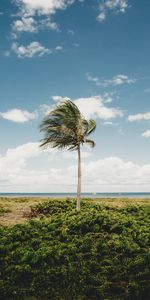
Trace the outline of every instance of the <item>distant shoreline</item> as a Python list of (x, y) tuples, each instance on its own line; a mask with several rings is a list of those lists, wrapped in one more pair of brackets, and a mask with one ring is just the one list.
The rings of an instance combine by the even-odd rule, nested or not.
[[(139, 193), (135, 192), (131, 193), (123, 193), (117, 192), (119, 193), (82, 193), (81, 196), (83, 198), (97, 198), (95, 199), (102, 198), (150, 198), (150, 192), (148, 193), (149, 192), (142, 193), (144, 192)], [(3, 197), (8, 197), (12, 198), (17, 197), (21, 198), (24, 197), (40, 197), (45, 198), (43, 197), (54, 198), (65, 198), (65, 197), (69, 198), (76, 197), (76, 193), (0, 193), (0, 198)]]

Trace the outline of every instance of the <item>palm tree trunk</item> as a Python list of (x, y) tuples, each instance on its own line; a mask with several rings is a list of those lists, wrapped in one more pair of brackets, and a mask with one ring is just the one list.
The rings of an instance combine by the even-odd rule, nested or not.
[(78, 147), (78, 176), (77, 191), (77, 205), (76, 207), (77, 211), (80, 211), (80, 207), (81, 195), (81, 157), (80, 144)]

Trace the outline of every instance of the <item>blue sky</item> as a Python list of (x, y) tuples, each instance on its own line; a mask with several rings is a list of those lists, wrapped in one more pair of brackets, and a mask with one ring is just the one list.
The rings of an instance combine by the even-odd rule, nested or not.
[(110, 191), (150, 191), (150, 160), (149, 156), (150, 138), (150, 71), (149, 64), (150, 42), (149, 34), (150, 26), (149, 12), (150, 8), (148, 1), (124, 0), (71, 0), (12, 0), (1, 0), (0, 9), (0, 131), (1, 138), (0, 153), (0, 192), (55, 192), (76, 191), (76, 153), (61, 152), (50, 149), (44, 152), (39, 150), (39, 142), (42, 137), (39, 131), (39, 125), (45, 114), (66, 97), (73, 99), (87, 118), (94, 118), (97, 122), (97, 129), (93, 137), (96, 142), (96, 148), (93, 150), (83, 147), (83, 191), (103, 192)]

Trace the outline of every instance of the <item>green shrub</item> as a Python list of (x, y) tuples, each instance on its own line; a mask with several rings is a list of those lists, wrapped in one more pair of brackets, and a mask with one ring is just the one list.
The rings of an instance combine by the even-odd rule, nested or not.
[(75, 201), (67, 200), (66, 202), (54, 200), (38, 205), (34, 208), (32, 208), (32, 212), (46, 217), (39, 220), (32, 220), (25, 225), (18, 225), (6, 228), (2, 227), (0, 230), (1, 239), (0, 254), (0, 264), (1, 276), (0, 283), (1, 299), (6, 300), (52, 300), (91, 300), (110, 299), (114, 300), (129, 299), (150, 299), (150, 270), (149, 265), (150, 257), (149, 252), (150, 240), (149, 225), (150, 207), (132, 207), (121, 209), (110, 208), (92, 204), (88, 201), (83, 201), (82, 205), (82, 209), (80, 213), (76, 212), (75, 207)]

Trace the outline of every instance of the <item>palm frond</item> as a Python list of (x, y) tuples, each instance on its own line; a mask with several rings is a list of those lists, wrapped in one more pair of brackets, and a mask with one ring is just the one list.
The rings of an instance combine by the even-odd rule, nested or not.
[[(40, 131), (44, 133), (44, 137), (42, 141), (40, 146), (43, 147), (49, 146), (55, 148), (66, 148), (70, 150), (76, 150), (79, 144), (83, 144), (85, 141), (85, 137), (94, 131), (96, 127), (96, 124), (94, 120), (87, 120), (82, 116), (80, 111), (76, 105), (70, 100), (65, 100), (60, 104), (44, 118), (40, 126)], [(87, 139), (87, 143), (89, 143), (88, 141)]]
[(89, 144), (92, 148), (96, 146), (94, 145), (96, 145), (94, 141), (89, 139), (85, 139), (85, 143)]
[(88, 129), (86, 133), (86, 137), (87, 136), (94, 132), (96, 128), (96, 124), (95, 120), (92, 120), (92, 119), (88, 121)]

